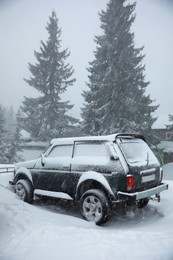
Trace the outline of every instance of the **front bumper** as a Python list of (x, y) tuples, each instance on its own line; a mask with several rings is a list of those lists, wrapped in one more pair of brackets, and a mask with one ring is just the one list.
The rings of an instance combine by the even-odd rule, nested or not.
[(150, 189), (146, 189), (148, 190), (133, 193), (129, 193), (118, 191), (118, 198), (121, 200), (138, 200), (151, 197), (151, 196), (156, 195), (161, 193), (159, 192), (161, 192), (168, 189), (168, 184), (163, 183), (158, 186)]
[(10, 180), (9, 183), (11, 185), (15, 185), (15, 184), (14, 180)]

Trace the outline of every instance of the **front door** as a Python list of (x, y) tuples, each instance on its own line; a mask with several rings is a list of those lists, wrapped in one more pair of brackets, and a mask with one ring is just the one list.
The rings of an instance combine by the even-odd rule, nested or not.
[(49, 153), (44, 157), (44, 164), (42, 164), (41, 159), (38, 161), (33, 171), (32, 172), (35, 189), (39, 189), (52, 191), (61, 192), (65, 192), (67, 189), (67, 184), (68, 176), (70, 173), (70, 168), (72, 155), (73, 145), (55, 145), (57, 146), (53, 146)]

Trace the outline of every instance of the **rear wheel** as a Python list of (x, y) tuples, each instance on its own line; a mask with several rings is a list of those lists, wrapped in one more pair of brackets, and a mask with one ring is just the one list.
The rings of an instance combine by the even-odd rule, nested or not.
[(107, 197), (103, 191), (102, 190), (92, 189), (87, 191), (83, 194), (83, 195), (81, 199), (80, 206), (82, 215), (85, 220), (93, 222), (98, 225), (100, 225), (107, 222), (111, 215), (111, 211), (109, 202)]
[(20, 180), (18, 180), (15, 186), (15, 191), (18, 197), (25, 202), (30, 203), (30, 204), (33, 203), (33, 188), (30, 182), (28, 181), (30, 180), (22, 179)]
[(149, 199), (147, 198), (143, 199), (142, 199), (138, 201), (137, 206), (138, 208), (142, 208), (146, 207), (149, 201)]

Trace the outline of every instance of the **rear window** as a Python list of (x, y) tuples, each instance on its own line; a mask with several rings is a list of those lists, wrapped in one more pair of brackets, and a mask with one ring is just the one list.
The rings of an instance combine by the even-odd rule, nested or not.
[(154, 163), (158, 163), (158, 161), (154, 154), (147, 144), (143, 140), (139, 139), (135, 140), (124, 140), (119, 143), (120, 148), (122, 152), (126, 158), (129, 163), (131, 164), (140, 162), (147, 165), (147, 164)]

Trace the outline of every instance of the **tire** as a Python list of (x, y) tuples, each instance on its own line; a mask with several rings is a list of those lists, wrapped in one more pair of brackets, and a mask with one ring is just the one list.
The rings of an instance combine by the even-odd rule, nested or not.
[(138, 201), (137, 206), (139, 209), (146, 207), (149, 201), (149, 199), (147, 198), (143, 199), (142, 199)]
[(33, 202), (33, 188), (29, 180), (23, 179), (19, 180), (18, 180), (15, 186), (15, 191), (18, 197), (19, 198), (25, 202), (32, 204)]
[(109, 202), (107, 197), (103, 191), (102, 190), (92, 189), (87, 191), (81, 196), (80, 206), (81, 214), (85, 220), (93, 222), (97, 225), (100, 225), (105, 223), (110, 219), (111, 215), (111, 210)]

